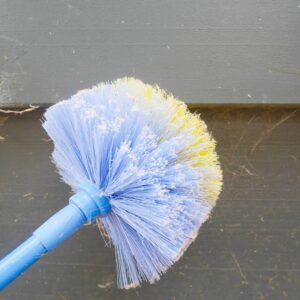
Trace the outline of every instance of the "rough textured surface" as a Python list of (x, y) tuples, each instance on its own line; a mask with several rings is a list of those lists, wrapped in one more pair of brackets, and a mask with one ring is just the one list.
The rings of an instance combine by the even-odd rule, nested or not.
[(90, 87), (101, 81), (112, 80), (125, 76), (137, 77), (150, 84), (156, 83), (189, 103), (233, 103), (292, 103), (299, 102), (300, 86), (300, 50), (300, 2), (295, 0), (229, 0), (225, 1), (203, 0), (175, 1), (171, 0), (89, 1), (76, 0), (72, 1), (42, 1), (0, 0), (0, 104), (15, 103), (21, 104), (55, 102), (59, 99), (68, 98), (79, 89)]
[[(48, 255), (0, 294), (0, 300), (45, 300), (152, 299), (172, 300), (191, 299), (200, 300), (265, 299), (280, 300), (285, 299), (298, 300), (300, 291), (300, 218), (300, 111), (295, 108), (251, 108), (217, 107), (213, 109), (198, 109), (217, 142), (217, 148), (224, 171), (224, 189), (210, 220), (203, 226), (197, 239), (180, 261), (173, 266), (156, 285), (145, 284), (138, 290), (124, 291), (116, 289), (115, 264), (113, 250), (105, 247), (96, 227), (86, 227), (54, 252)], [(42, 129), (40, 121), (42, 110), (17, 116), (0, 115), (0, 172), (0, 222), (1, 226), (0, 239), (0, 256), (4, 254), (21, 241), (40, 223), (65, 204), (70, 192), (69, 188), (59, 181), (59, 177), (49, 159), (53, 146)]]

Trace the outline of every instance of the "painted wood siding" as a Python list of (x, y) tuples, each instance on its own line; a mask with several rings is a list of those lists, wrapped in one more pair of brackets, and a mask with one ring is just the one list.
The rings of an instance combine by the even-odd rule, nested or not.
[(125, 76), (134, 76), (150, 83), (156, 83), (189, 103), (300, 103), (300, 1), (292, 0), (235, 0), (219, 1), (215, 0), (167, 1), (158, 0), (148, 1), (135, 0), (125, 1), (81, 1), (46, 1), (0, 0), (0, 105), (7, 105), (37, 103), (52, 103), (70, 96), (79, 89), (89, 87), (101, 81), (111, 80)]

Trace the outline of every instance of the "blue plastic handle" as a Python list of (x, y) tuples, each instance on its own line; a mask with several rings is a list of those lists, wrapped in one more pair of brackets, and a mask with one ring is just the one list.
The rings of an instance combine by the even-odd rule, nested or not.
[(0, 262), (0, 290), (5, 287), (39, 259), (44, 254), (52, 250), (68, 238), (85, 223), (94, 221), (96, 217), (105, 216), (111, 211), (111, 206), (109, 202), (109, 198), (105, 196), (100, 196), (97, 188), (92, 183), (87, 183), (80, 188), (79, 192), (70, 198), (68, 205), (59, 211), (33, 232), (32, 236), (4, 258)]

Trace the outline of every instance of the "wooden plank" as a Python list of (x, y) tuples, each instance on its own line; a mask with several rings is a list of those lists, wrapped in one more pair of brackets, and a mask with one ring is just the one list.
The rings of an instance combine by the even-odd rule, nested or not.
[(146, 1), (135, 0), (125, 1), (101, 1), (97, 0), (85, 1), (56, 1), (52, 3), (42, 1), (0, 0), (0, 105), (22, 105), (30, 103), (52, 103), (70, 96), (80, 89), (92, 86), (101, 81), (106, 81), (125, 76), (135, 76), (149, 83), (157, 83), (188, 103), (299, 103), (300, 86), (299, 82), (300, 70), (300, 33), (299, 2), (292, 0), (250, 0), (238, 1), (234, 0), (222, 1), (200, 0), (182, 1), (162, 0)]
[[(299, 249), (300, 229), (299, 217), (300, 209), (300, 111), (295, 108), (240, 108), (222, 107), (198, 109), (218, 143), (217, 148), (224, 171), (224, 189), (211, 217), (200, 230), (199, 236), (180, 261), (164, 275), (161, 281), (154, 285), (143, 284), (142, 288), (129, 291), (118, 290), (116, 286), (115, 265), (113, 249), (106, 248), (96, 226), (87, 226), (51, 254), (45, 256), (40, 262), (18, 279), (0, 295), (0, 300), (34, 299), (42, 300), (67, 299), (77, 300), (116, 299), (201, 299), (205, 300), (228, 299), (297, 299), (300, 292), (300, 253)], [(0, 256), (4, 254), (21, 241), (40, 223), (65, 204), (70, 194), (70, 189), (61, 182), (49, 158), (53, 146), (41, 127), (42, 109), (20, 116), (0, 115), (0, 134), (3, 138), (0, 142), (0, 226)]]

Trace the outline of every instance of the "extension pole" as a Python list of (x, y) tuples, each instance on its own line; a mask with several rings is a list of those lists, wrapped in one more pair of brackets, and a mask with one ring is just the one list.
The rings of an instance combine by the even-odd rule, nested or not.
[(0, 290), (4, 288), (21, 274), (33, 264), (39, 260), (41, 256), (57, 247), (61, 243), (68, 238), (76, 231), (87, 222), (91, 222), (95, 220), (96, 217), (107, 215), (111, 210), (111, 206), (109, 202), (109, 198), (105, 196), (100, 196), (98, 190), (94, 184), (88, 183), (83, 185), (82, 185), (79, 191), (69, 199), (69, 204), (51, 217), (35, 231), (33, 233), (31, 237), (30, 237), (18, 247), (0, 261)]

